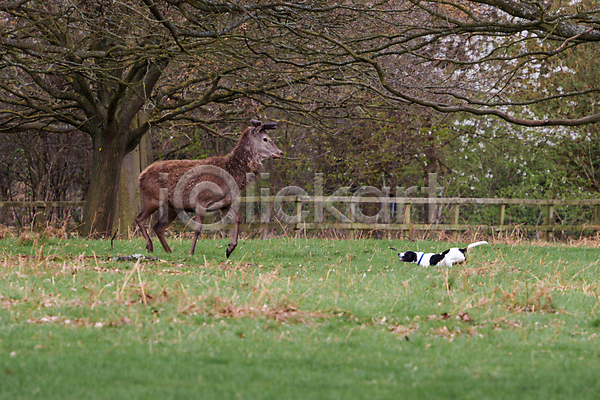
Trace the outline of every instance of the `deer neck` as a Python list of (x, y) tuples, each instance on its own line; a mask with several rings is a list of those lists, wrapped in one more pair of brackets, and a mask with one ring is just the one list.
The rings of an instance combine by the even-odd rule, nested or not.
[(227, 157), (227, 169), (234, 178), (240, 189), (243, 190), (246, 185), (246, 173), (252, 173), (256, 175), (262, 171), (262, 163), (257, 153), (253, 152), (250, 147), (246, 145), (241, 140), (234, 149)]

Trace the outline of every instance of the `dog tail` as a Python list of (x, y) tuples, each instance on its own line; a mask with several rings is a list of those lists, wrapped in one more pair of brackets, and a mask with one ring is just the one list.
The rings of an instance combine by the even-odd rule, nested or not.
[(467, 246), (467, 249), (471, 249), (470, 248), (482, 245), (485, 245), (489, 243), (486, 241), (477, 241), (479, 242), (472, 243)]

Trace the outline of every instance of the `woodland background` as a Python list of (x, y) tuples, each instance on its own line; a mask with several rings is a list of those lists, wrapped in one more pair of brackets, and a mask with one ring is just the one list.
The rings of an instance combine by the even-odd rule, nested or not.
[[(125, 180), (118, 174), (126, 154), (140, 144), (151, 150), (141, 163), (160, 159), (199, 158), (228, 153), (251, 118), (279, 122), (272, 136), (286, 157), (266, 163), (274, 190), (295, 184), (311, 193), (315, 173), (323, 172), (326, 195), (343, 186), (424, 187), (429, 173), (437, 173), (443, 196), (576, 199), (597, 198), (600, 187), (600, 155), (598, 123), (600, 12), (597, 1), (402, 1), (288, 2), (133, 0), (112, 1), (0, 0), (0, 200), (86, 200), (85, 213), (73, 216), (84, 234), (104, 234), (112, 229), (118, 186), (135, 187), (138, 171)], [(4, 211), (0, 217), (9, 224), (22, 217)], [(68, 217), (55, 210), (54, 221)]]

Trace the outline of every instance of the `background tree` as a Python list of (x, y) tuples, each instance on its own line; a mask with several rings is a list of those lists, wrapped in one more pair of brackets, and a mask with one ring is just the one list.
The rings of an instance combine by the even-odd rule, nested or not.
[(0, 100), (3, 106), (0, 118), (2, 130), (6, 132), (21, 132), (35, 130), (42, 132), (69, 133), (79, 130), (88, 134), (92, 141), (91, 184), (88, 191), (83, 233), (109, 232), (121, 162), (125, 154), (136, 146), (143, 132), (129, 130), (131, 120), (142, 108), (168, 61), (166, 53), (157, 54), (161, 36), (151, 36), (151, 24), (143, 18), (136, 18), (136, 8), (132, 2), (119, 3), (103, 2), (16, 1), (2, 3), (3, 22), (0, 42), (2, 46)]
[[(19, 133), (0, 133), (0, 198), (4, 200), (23, 201), (61, 201), (79, 199), (84, 195), (83, 191), (88, 187), (90, 147), (88, 138), (82, 133), (68, 135), (45, 132), (28, 132), (27, 134)], [(81, 215), (71, 215), (72, 210), (62, 209), (57, 209), (47, 213), (48, 222), (58, 222), (62, 223), (74, 219), (76, 223), (81, 223)], [(29, 224), (35, 216), (35, 208), (21, 213), (15, 213), (14, 217), (20, 225)], [(10, 215), (0, 215), (0, 223), (8, 223)]]
[[(274, 79), (253, 62), (261, 57), (248, 57), (228, 44), (228, 34), (249, 29), (261, 14), (278, 7), (277, 3), (243, 6), (231, 3), (196, 2), (197, 10), (189, 9), (184, 3), (178, 7), (167, 1), (158, 2), (129, 0), (116, 3), (108, 0), (67, 2), (61, 1), (19, 0), (0, 3), (2, 22), (0, 35), (2, 79), (0, 85), (0, 129), (5, 132), (21, 132), (35, 130), (47, 132), (68, 133), (79, 130), (88, 134), (92, 141), (92, 157), (82, 233), (110, 233), (120, 169), (125, 154), (133, 149), (151, 126), (179, 119), (193, 110), (198, 110), (196, 115), (188, 117), (188, 121), (200, 122), (198, 114), (209, 113), (211, 109), (199, 110), (210, 103), (226, 103), (242, 97), (266, 93), (304, 78)], [(131, 128), (131, 122), (140, 111), (148, 114), (147, 123)], [(174, 28), (177, 21), (183, 21), (183, 26)]]
[[(487, 115), (498, 117), (512, 124), (535, 127), (550, 126), (581, 126), (596, 123), (600, 115), (594, 108), (572, 106), (597, 103), (598, 88), (597, 81), (565, 90), (565, 86), (549, 84), (543, 87), (527, 84), (532, 81), (542, 82), (555, 60), (578, 57), (578, 49), (585, 45), (594, 46), (600, 38), (597, 22), (600, 11), (593, 1), (565, 2), (493, 1), (424, 1), (410, 0), (338, 5), (313, 2), (301, 5), (282, 2), (280, 8), (272, 10), (272, 18), (259, 19), (260, 29), (244, 31), (228, 43), (237, 49), (246, 47), (282, 68), (297, 67), (308, 70), (318, 65), (327, 66), (311, 76), (306, 89), (296, 91), (298, 101), (312, 98), (311, 114), (328, 133), (303, 147), (312, 147), (308, 160), (325, 160), (328, 154), (334, 158), (333, 168), (353, 176), (351, 157), (339, 143), (350, 144), (364, 151), (366, 142), (392, 151), (375, 153), (380, 166), (387, 157), (395, 161), (387, 164), (399, 171), (399, 159), (419, 159), (421, 170), (442, 169), (444, 157), (442, 153), (461, 133), (447, 129), (430, 129), (439, 126), (440, 117), (421, 110), (427, 108), (444, 113), (465, 112), (480, 116)], [(409, 136), (401, 136), (404, 127), (395, 130), (404, 143), (412, 142), (419, 145), (402, 151), (380, 136), (386, 123), (373, 112), (362, 112), (357, 109), (384, 109), (388, 122), (404, 121), (390, 110), (401, 105), (420, 106), (416, 123), (408, 124)], [(280, 29), (293, 31), (292, 37), (267, 34)], [(276, 107), (280, 97), (274, 101), (263, 101), (263, 105)], [(185, 36), (184, 30), (173, 29), (173, 37)], [(360, 131), (371, 133), (372, 141), (361, 136)], [(578, 68), (575, 75), (580, 78), (586, 73)], [(343, 122), (367, 120), (363, 125)], [(198, 2), (183, 2), (192, 9)], [(368, 163), (361, 163), (361, 169), (369, 168)], [(420, 125), (419, 120), (433, 122)], [(310, 18), (302, 18), (310, 12)], [(358, 87), (360, 91), (347, 88)]]
[(493, 115), (515, 124), (530, 126), (583, 125), (600, 121), (600, 113), (587, 109), (564, 108), (547, 115), (526, 115), (533, 104), (547, 104), (561, 99), (573, 102), (597, 102), (598, 84), (566, 92), (550, 87), (546, 90), (533, 93), (518, 82), (530, 78), (531, 65), (543, 65), (561, 54), (568, 58), (580, 45), (600, 41), (600, 31), (597, 27), (600, 11), (594, 1), (555, 1), (537, 2), (504, 0), (410, 1), (391, 1), (364, 6), (362, 11), (349, 7), (339, 12), (346, 14), (361, 13), (360, 26), (352, 25), (352, 30), (324, 28), (298, 30), (308, 38), (312, 38), (312, 44), (305, 49), (314, 48), (313, 56), (323, 53), (326, 58), (352, 67), (375, 80), (360, 79), (360, 74), (335, 77), (337, 84), (356, 83), (394, 102), (416, 104), (443, 112), (466, 112), (478, 115)]

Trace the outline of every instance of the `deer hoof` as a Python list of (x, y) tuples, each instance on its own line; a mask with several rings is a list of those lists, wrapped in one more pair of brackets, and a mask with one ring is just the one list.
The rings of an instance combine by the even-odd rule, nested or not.
[(228, 259), (233, 250), (230, 250), (228, 247), (226, 250), (226, 256)]

